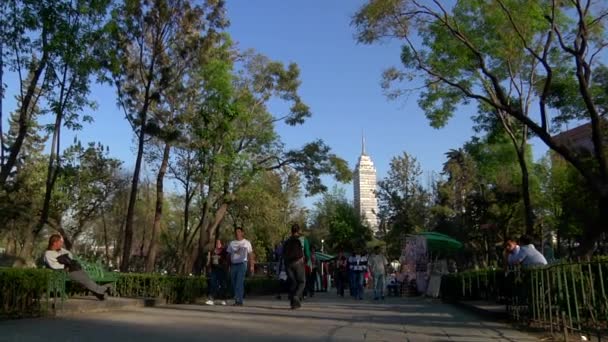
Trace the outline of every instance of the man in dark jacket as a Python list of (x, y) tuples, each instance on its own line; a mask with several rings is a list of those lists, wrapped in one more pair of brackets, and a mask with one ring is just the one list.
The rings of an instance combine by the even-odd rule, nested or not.
[(289, 281), (290, 286), (289, 297), (292, 310), (293, 309), (297, 309), (301, 307), (301, 297), (302, 297), (306, 282), (304, 262), (304, 252), (300, 237), (300, 228), (298, 224), (293, 224), (291, 228), (291, 237), (285, 241), (283, 252), (285, 267)]

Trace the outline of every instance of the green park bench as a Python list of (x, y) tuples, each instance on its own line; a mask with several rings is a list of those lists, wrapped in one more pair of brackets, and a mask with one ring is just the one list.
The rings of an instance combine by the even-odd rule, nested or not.
[[(74, 258), (81, 266), (83, 271), (95, 282), (101, 284), (115, 284), (119, 277), (118, 273), (106, 270), (104, 266), (99, 261), (95, 263), (88, 262), (78, 258)], [(68, 298), (66, 288), (67, 283), (71, 281), (66, 271), (57, 271), (53, 272), (49, 280), (47, 291), (47, 295), (52, 295), (56, 303), (56, 298), (60, 298), (62, 302)]]

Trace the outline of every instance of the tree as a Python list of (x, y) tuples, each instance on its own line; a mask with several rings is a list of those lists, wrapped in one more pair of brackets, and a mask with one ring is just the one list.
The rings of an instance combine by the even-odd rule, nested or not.
[[(33, 107), (28, 115), (29, 120), (25, 137), (22, 143), (21, 152), (15, 162), (14, 167), (14, 173), (6, 184), (4, 189), (0, 189), (0, 233), (8, 238), (10, 246), (14, 247), (7, 252), (20, 256), (25, 259), (31, 258), (32, 249), (29, 245), (35, 241), (31, 236), (33, 227), (37, 221), (38, 214), (41, 208), (44, 194), (44, 175), (45, 167), (43, 149), (48, 136), (42, 135), (43, 131), (37, 120), (39, 115), (38, 107)], [(20, 111), (14, 111), (9, 120), (9, 129), (4, 139), (9, 145), (13, 143), (17, 137), (21, 126), (19, 122)]]
[(73, 244), (85, 231), (89, 224), (101, 217), (104, 204), (116, 196), (119, 189), (124, 188), (124, 179), (120, 177), (121, 161), (108, 157), (108, 150), (101, 144), (90, 143), (85, 148), (80, 142), (67, 148), (63, 153), (62, 159), (63, 165), (59, 171), (57, 190), (53, 197), (53, 203), (55, 213), (52, 226), (63, 235), (66, 245), (69, 250)]
[(401, 247), (401, 241), (405, 234), (429, 229), (428, 225), (430, 217), (429, 208), (430, 194), (425, 190), (420, 181), (422, 173), (421, 167), (416, 158), (405, 152), (401, 155), (392, 158), (390, 163), (389, 170), (386, 177), (378, 182), (378, 193), (380, 216), (387, 226), (387, 230), (385, 238), (390, 255), (398, 255)]
[(113, 62), (110, 66), (113, 79), (118, 91), (119, 102), (137, 137), (137, 153), (127, 214), (121, 270), (128, 271), (133, 238), (133, 222), (138, 185), (147, 132), (149, 128), (149, 112), (151, 107), (160, 103), (164, 93), (173, 82), (180, 79), (185, 68), (194, 58), (200, 47), (212, 46), (219, 36), (217, 32), (226, 26), (222, 1), (207, 0), (203, 6), (193, 6), (189, 0), (137, 1), (129, 0), (114, 10), (112, 21), (109, 27), (116, 46), (111, 51)]
[(80, 116), (81, 111), (87, 108), (94, 108), (94, 103), (88, 99), (90, 88), (91, 77), (99, 68), (97, 44), (102, 35), (102, 29), (109, 5), (107, 1), (84, 1), (77, 4), (71, 1), (55, 1), (50, 18), (56, 30), (50, 45), (53, 49), (48, 56), (47, 67), (45, 77), (46, 88), (42, 96), (48, 107), (48, 111), (54, 116), (54, 123), (46, 127), (52, 134), (46, 181), (46, 187), (43, 205), (39, 220), (34, 230), (35, 238), (49, 220), (52, 194), (61, 169), (61, 130), (64, 125), (69, 129), (81, 129), (81, 121), (91, 122), (93, 118), (89, 115)]
[(323, 197), (315, 203), (315, 209), (313, 214), (311, 231), (323, 238), (328, 239), (325, 243), (328, 251), (351, 250), (356, 247), (364, 247), (366, 242), (370, 241), (372, 237), (370, 227), (366, 226), (357, 213), (352, 203), (347, 200), (344, 189), (335, 186), (328, 192), (323, 194)]
[[(19, 80), (18, 104), (19, 104), (16, 129), (13, 141), (5, 145), (4, 138), (2, 142), (2, 158), (0, 162), (0, 188), (4, 188), (15, 167), (20, 152), (29, 130), (30, 116), (37, 104), (42, 91), (45, 87), (45, 79), (44, 74), (49, 58), (49, 54), (52, 50), (50, 43), (56, 30), (52, 16), (56, 14), (51, 3), (36, 1), (11, 0), (0, 3), (0, 41), (7, 46), (0, 57), (4, 66), (5, 62), (9, 70), (13, 70), (17, 73)], [(5, 134), (0, 129), (0, 135)], [(4, 83), (0, 86), (4, 90)], [(5, 157), (5, 152), (9, 153)]]
[[(427, 87), (420, 95), (420, 102), (433, 126), (440, 126), (454, 113), (459, 104), (476, 101), (519, 122), (569, 163), (584, 177), (591, 191), (597, 195), (604, 221), (608, 218), (608, 164), (606, 159), (601, 99), (595, 95), (602, 79), (593, 78), (594, 71), (602, 69), (602, 61), (598, 58), (605, 46), (605, 23), (608, 17), (600, 2), (577, 0), (569, 2), (512, 0), (465, 2), (458, 2), (449, 9), (437, 0), (425, 3), (414, 0), (380, 1), (372, 0), (363, 5), (354, 18), (358, 41), (365, 43), (372, 43), (384, 38), (396, 38), (404, 43), (401, 55), (404, 69), (391, 69), (385, 73), (386, 84), (419, 76)], [(551, 128), (558, 128), (560, 122), (569, 121), (571, 113), (555, 113), (556, 120), (550, 121), (551, 96), (566, 81), (574, 82), (582, 111), (577, 116), (590, 121), (593, 155), (591, 162), (570, 147), (560, 143), (550, 133)], [(586, 227), (580, 247), (581, 254), (591, 254), (595, 242), (606, 229), (606, 224)]]
[(495, 113), (488, 113), (481, 105), (478, 114), (475, 118), (477, 125), (474, 129), (478, 132), (485, 131), (490, 139), (494, 136), (500, 136), (502, 131), (507, 135), (516, 153), (520, 169), (521, 179), (521, 193), (523, 200), (524, 206), (525, 224), (526, 228), (525, 233), (530, 236), (534, 235), (535, 221), (535, 217), (531, 198), (530, 171), (528, 165), (532, 164), (531, 157), (531, 150), (528, 141), (528, 128), (502, 111)]

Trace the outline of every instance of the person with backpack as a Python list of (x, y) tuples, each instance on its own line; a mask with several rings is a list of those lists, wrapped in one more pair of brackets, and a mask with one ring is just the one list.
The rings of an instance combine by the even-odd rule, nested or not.
[(301, 300), (306, 283), (305, 266), (305, 257), (303, 244), (301, 243), (300, 228), (298, 224), (293, 224), (291, 228), (291, 237), (285, 241), (283, 251), (283, 256), (286, 270), (290, 286), (289, 297), (291, 309), (297, 309), (301, 307)]

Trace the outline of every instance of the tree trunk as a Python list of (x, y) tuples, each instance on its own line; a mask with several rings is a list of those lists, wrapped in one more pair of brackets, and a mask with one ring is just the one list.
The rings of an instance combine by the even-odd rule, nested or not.
[(163, 187), (164, 178), (167, 170), (171, 147), (171, 145), (167, 143), (164, 148), (162, 160), (157, 177), (156, 190), (156, 203), (154, 220), (151, 237), (148, 250), (145, 268), (146, 272), (153, 272), (156, 260), (157, 250), (157, 241), (160, 231), (164, 198)]
[(530, 195), (529, 182), (529, 174), (525, 155), (528, 137), (528, 126), (522, 125), (521, 137), (516, 137), (510, 118), (505, 112), (499, 110), (496, 113), (503, 127), (510, 138), (517, 155), (518, 161), (522, 175), (522, 194), (524, 202), (526, 230), (525, 231), (526, 234), (532, 236), (534, 232), (534, 217)]
[(33, 232), (29, 230), (28, 229), (25, 233), (25, 239), (18, 256), (24, 259), (25, 260), (31, 260), (34, 253), (34, 247), (35, 237), (33, 236)]
[(216, 235), (217, 230), (219, 226), (223, 220), (226, 214), (228, 207), (228, 203), (223, 202), (215, 213), (213, 222), (205, 229), (200, 231), (200, 236), (199, 240), (197, 256), (196, 261), (194, 265), (194, 274), (200, 275), (207, 262), (206, 253), (213, 248), (214, 243), (213, 239)]
[(576, 252), (578, 257), (588, 257), (592, 255), (594, 251), (596, 242), (599, 240), (603, 233), (608, 232), (608, 195), (605, 195), (599, 198), (599, 220), (598, 220), (584, 230), (581, 239), (580, 244)]
[(140, 173), (144, 150), (145, 140), (145, 134), (146, 118), (144, 114), (142, 117), (139, 133), (138, 142), (138, 149), (133, 177), (132, 179), (131, 190), (128, 204), (126, 221), (124, 233), (124, 239), (122, 260), (120, 268), (120, 272), (128, 272), (132, 247), (134, 230), (133, 227), (134, 222), (135, 206), (137, 197)]
[(534, 234), (534, 217), (530, 194), (529, 173), (525, 156), (525, 146), (523, 150), (518, 149), (517, 153), (519, 165), (520, 165), (522, 181), (522, 192), (524, 204), (525, 211), (526, 235), (533, 236)]
[(109, 267), (110, 265), (110, 259), (109, 246), (108, 235), (107, 226), (104, 213), (102, 209), (101, 215), (103, 228), (103, 230), (104, 242), (106, 266)]
[(3, 43), (4, 42), (0, 41), (0, 169), (1, 171), (4, 161), (4, 153), (5, 153), (3, 125), (3, 100), (4, 96), (3, 69), (4, 71), (3, 64), (4, 57), (3, 52)]
[[(21, 106), (19, 111), (18, 126), (18, 132), (14, 142), (9, 149), (9, 155), (7, 158), (0, 171), (0, 188), (4, 187), (12, 169), (15, 165), (22, 146), (27, 134), (29, 126), (29, 120), (30, 108), (32, 104), (39, 80), (46, 66), (48, 56), (45, 48), (40, 61), (27, 87), (26, 93), (21, 102)], [(43, 44), (46, 48), (46, 34), (43, 28)]]
[[(58, 176), (60, 142), (60, 134), (62, 119), (62, 115), (57, 113), (54, 127), (53, 134), (47, 171), (46, 186), (44, 199), (40, 217), (38, 222), (34, 230), (34, 237), (36, 237), (43, 228), (46, 223), (48, 222), (50, 209), (50, 205), (53, 189)], [(68, 245), (68, 241), (66, 241), (66, 248)], [(67, 238), (65, 235), (64, 240)], [(71, 243), (69, 249), (71, 248)]]

